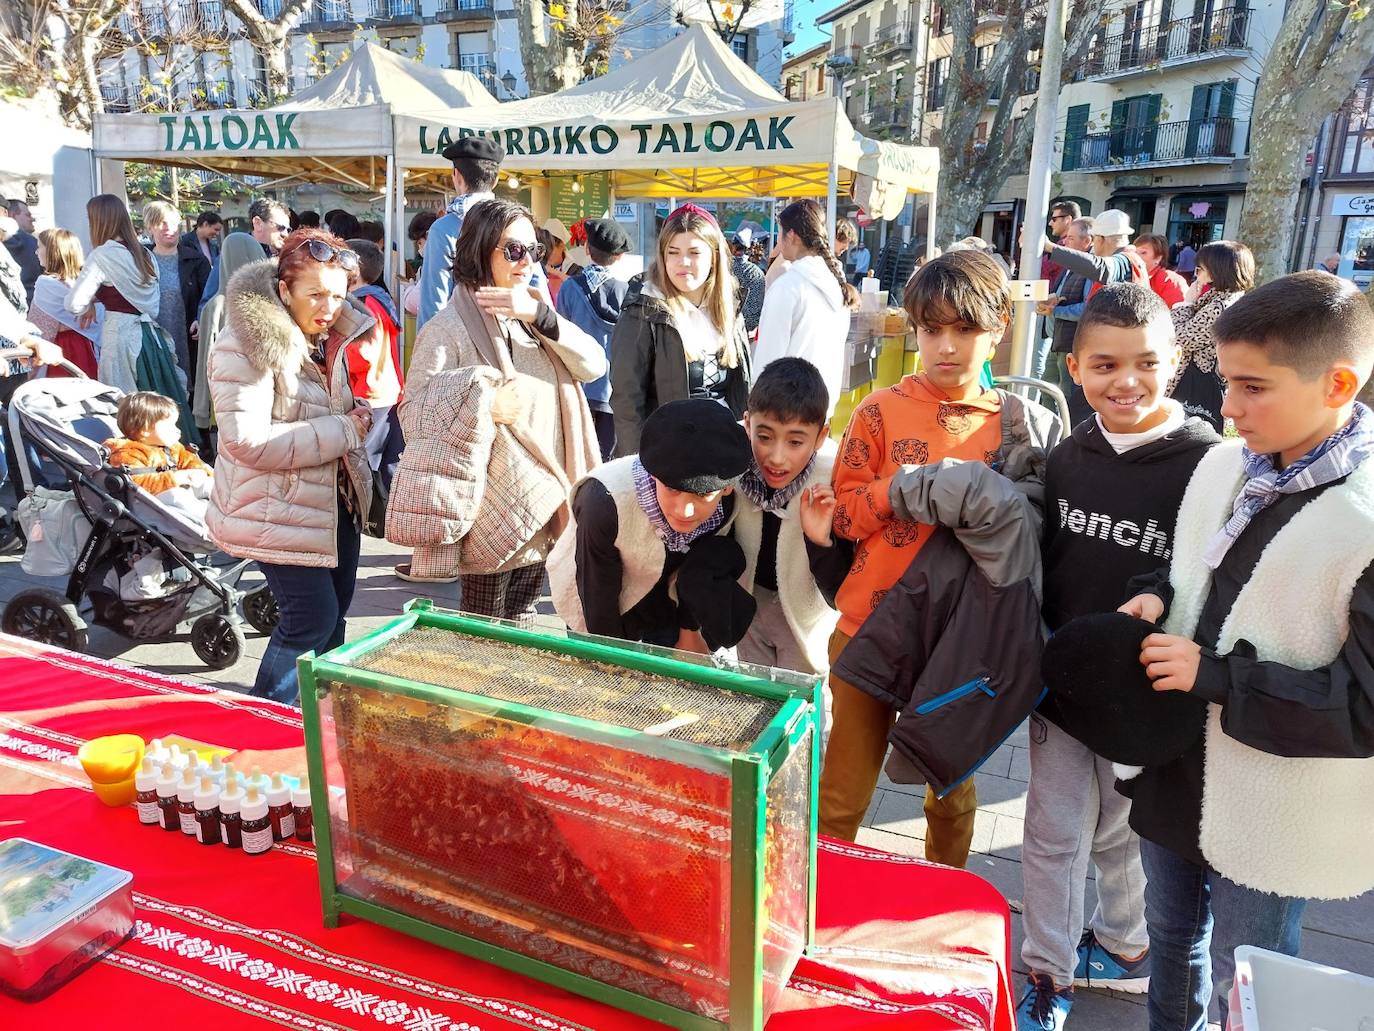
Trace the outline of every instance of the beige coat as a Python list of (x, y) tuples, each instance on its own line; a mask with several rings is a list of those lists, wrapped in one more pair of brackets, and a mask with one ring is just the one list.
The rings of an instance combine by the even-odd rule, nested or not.
[(233, 556), (278, 564), (332, 568), (337, 566), (338, 474), (343, 460), (363, 520), (371, 494), (371, 475), (356, 424), (347, 414), (355, 406), (348, 385), (343, 344), (371, 331), (376, 322), (361, 305), (348, 302), (330, 332), (334, 357), (329, 384), (310, 358), (311, 345), (284, 307), (276, 292), (275, 261), (267, 260), (242, 268), (228, 285), (226, 324), (207, 360), (207, 373), (219, 430), (214, 486), (206, 520), (212, 541)]
[[(496, 426), (489, 411), (498, 385), (515, 374), (495, 321), (480, 312), (467, 288), (459, 284), (450, 303), (428, 322), (416, 342), (399, 415), (407, 443), (388, 501), (386, 536), (390, 542), (417, 548), (417, 563), (467, 575), (500, 572), (528, 562), (529, 544), (547, 527), (555, 538), (570, 517), (568, 498), (571, 484), (598, 461), (595, 432), (584, 395), (574, 382), (588, 382), (605, 373), (605, 355), (597, 342), (561, 317), (557, 340), (536, 335), (561, 376), (559, 413), (565, 453), (553, 454), (545, 441), (532, 439), (517, 426)], [(418, 548), (446, 549), (422, 561)]]

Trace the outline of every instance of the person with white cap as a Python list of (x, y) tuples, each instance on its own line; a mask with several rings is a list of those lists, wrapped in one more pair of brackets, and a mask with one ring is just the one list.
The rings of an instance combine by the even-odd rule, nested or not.
[(567, 259), (570, 232), (563, 222), (556, 218), (550, 217), (543, 222), (536, 233), (537, 240), (544, 246), (545, 256), (541, 264), (547, 278), (548, 291), (552, 300), (556, 303), (560, 289), (567, 276), (563, 267)]
[(1143, 259), (1130, 245), (1130, 238), (1134, 230), (1126, 213), (1118, 209), (1108, 209), (1095, 217), (1091, 231), (1092, 253), (1084, 253), (1053, 243), (1042, 235), (1042, 249), (1055, 263), (1068, 270), (1080, 273), (1091, 283), (1088, 294), (1089, 299), (1103, 284), (1119, 282), (1133, 282), (1149, 287), (1149, 271)]
[(741, 310), (745, 323), (746, 330), (752, 339), (757, 330), (764, 303), (765, 277), (763, 270), (750, 260), (749, 253), (753, 238), (753, 230), (746, 226), (734, 233), (730, 241), (730, 249), (732, 256), (731, 270), (743, 301)]

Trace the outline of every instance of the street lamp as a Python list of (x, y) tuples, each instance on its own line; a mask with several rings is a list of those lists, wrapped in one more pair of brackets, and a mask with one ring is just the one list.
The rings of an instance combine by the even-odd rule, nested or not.
[(500, 79), (509, 97), (514, 99), (516, 95), (515, 93), (517, 82), (515, 75), (509, 70)]

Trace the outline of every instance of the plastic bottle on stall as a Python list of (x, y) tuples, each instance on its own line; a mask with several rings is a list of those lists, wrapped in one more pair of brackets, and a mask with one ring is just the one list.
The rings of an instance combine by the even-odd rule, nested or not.
[(295, 821), (295, 833), (298, 840), (306, 842), (313, 842), (313, 832), (312, 803), (308, 778), (302, 777), (299, 784), (292, 793), (292, 799)]
[(161, 767), (156, 783), (157, 802), (161, 817), (161, 826), (166, 831), (175, 831), (180, 829), (177, 787), (177, 772), (169, 761)]
[(192, 766), (188, 765), (182, 772), (182, 776), (177, 785), (177, 793), (180, 830), (185, 834), (194, 837), (196, 833), (195, 808), (195, 795), (199, 784)]
[(203, 845), (219, 844), (221, 840), (219, 801), (220, 792), (212, 777), (207, 774), (201, 777), (194, 801), (195, 808), (196, 838)]
[(272, 774), (269, 786), (266, 793), (274, 841), (280, 842), (288, 839), (295, 834), (295, 823), (291, 789), (289, 785), (283, 781), (281, 773), (277, 772)]
[(152, 759), (146, 753), (135, 776), (136, 804), (140, 824), (151, 825), (160, 823), (161, 816), (158, 804), (157, 783), (159, 772)]
[(241, 808), (245, 793), (237, 778), (231, 774), (226, 777), (226, 785), (220, 793), (218, 805), (221, 825), (221, 838), (227, 847), (237, 849), (242, 847), (241, 822)]
[(250, 784), (246, 790), (241, 807), (241, 819), (242, 847), (245, 854), (252, 855), (265, 853), (271, 850), (273, 846), (272, 824), (268, 812), (268, 802), (256, 784)]

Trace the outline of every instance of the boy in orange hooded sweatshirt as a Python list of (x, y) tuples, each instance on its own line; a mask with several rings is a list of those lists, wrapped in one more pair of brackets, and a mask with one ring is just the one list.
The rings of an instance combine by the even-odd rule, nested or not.
[[(951, 252), (922, 266), (907, 284), (903, 304), (916, 330), (922, 370), (870, 395), (855, 411), (834, 466), (835, 509), (833, 532), (858, 543), (852, 566), (835, 599), (841, 616), (829, 646), (831, 664), (908, 567), (937, 527), (894, 518), (888, 490), (904, 465), (923, 465), (949, 459), (993, 463), (1002, 442), (1001, 396), (980, 386), (980, 372), (1010, 322), (1010, 302), (1006, 274), (994, 259), (975, 251)], [(869, 806), (888, 747), (888, 734), (896, 715), (889, 706), (832, 674), (833, 724), (825, 753), (819, 793), (820, 833), (853, 841)], [(931, 789), (925, 794), (926, 859), (962, 868), (968, 858), (977, 801), (972, 777), (939, 799)]]
[(196, 453), (182, 445), (178, 422), (179, 408), (172, 399), (153, 392), (135, 392), (122, 397), (117, 409), (117, 425), (123, 436), (104, 441), (111, 465), (124, 468), (136, 485), (151, 494), (158, 495), (164, 503), (181, 510), (199, 522), (203, 522), (214, 471)]

